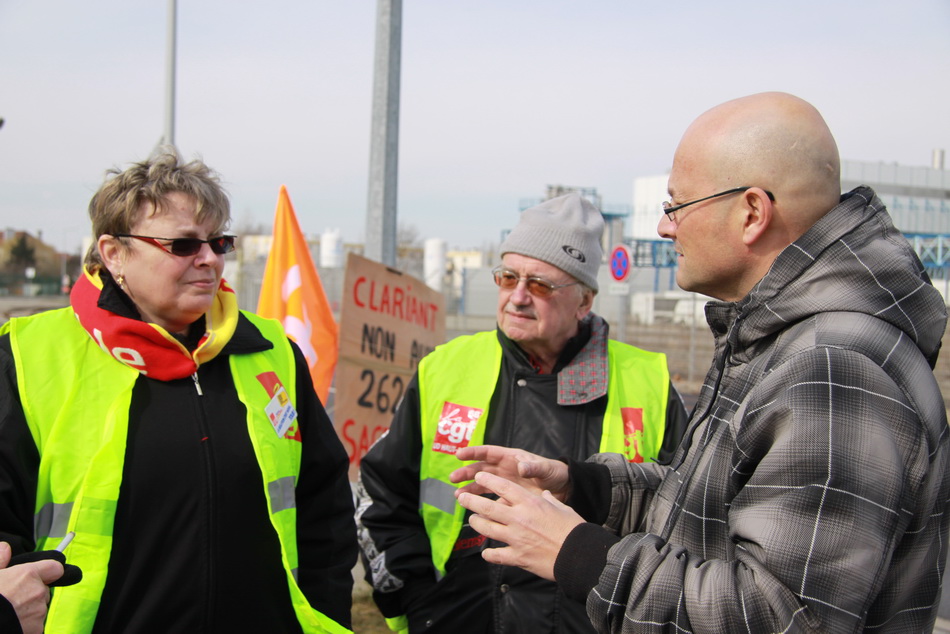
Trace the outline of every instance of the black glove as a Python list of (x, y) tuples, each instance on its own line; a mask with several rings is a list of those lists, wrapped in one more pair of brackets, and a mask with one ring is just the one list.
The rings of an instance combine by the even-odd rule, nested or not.
[(66, 557), (64, 553), (54, 550), (45, 550), (41, 551), (28, 552), (17, 555), (11, 558), (8, 567), (15, 565), (33, 562), (48, 559), (54, 559), (63, 564), (64, 570), (64, 574), (57, 580), (47, 585), (50, 587), (57, 587), (74, 585), (82, 579), (82, 570), (77, 566), (66, 563)]

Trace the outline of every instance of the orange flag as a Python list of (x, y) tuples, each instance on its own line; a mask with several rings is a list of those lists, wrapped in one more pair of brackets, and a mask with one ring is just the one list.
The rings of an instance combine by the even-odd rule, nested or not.
[(338, 329), (304, 237), (301, 231), (286, 187), (281, 185), (274, 223), (273, 239), (264, 274), (257, 311), (263, 317), (278, 319), (291, 339), (301, 348), (308, 362), (315, 389), (322, 402), (326, 404), (338, 356)]

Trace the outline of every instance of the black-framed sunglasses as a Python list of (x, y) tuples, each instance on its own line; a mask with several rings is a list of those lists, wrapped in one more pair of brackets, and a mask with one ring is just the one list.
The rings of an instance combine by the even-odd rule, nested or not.
[(201, 250), (201, 245), (207, 243), (215, 254), (222, 255), (234, 251), (236, 236), (232, 235), (223, 235), (203, 240), (195, 238), (166, 238), (127, 234), (112, 234), (116, 238), (134, 238), (153, 245), (176, 256), (184, 257), (196, 255)]
[(496, 285), (505, 290), (511, 290), (515, 289), (521, 280), (525, 280), (527, 291), (533, 296), (544, 299), (549, 297), (558, 289), (580, 284), (579, 281), (563, 284), (556, 284), (543, 278), (535, 276), (521, 277), (517, 273), (502, 266), (498, 266), (491, 271)]
[[(668, 219), (675, 223), (676, 221), (675, 212), (681, 209), (694, 204), (716, 198), (746, 191), (754, 186), (743, 186), (734, 188), (681, 204), (676, 205), (672, 205), (670, 201), (666, 201), (662, 203), (663, 212), (667, 215)], [(772, 202), (776, 201), (774, 196), (769, 190), (763, 190)]]

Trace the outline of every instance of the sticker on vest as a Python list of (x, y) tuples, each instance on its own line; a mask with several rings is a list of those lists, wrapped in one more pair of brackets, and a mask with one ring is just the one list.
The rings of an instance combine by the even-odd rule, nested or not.
[(459, 448), (466, 447), (471, 439), (474, 428), (484, 410), (452, 403), (445, 401), (442, 410), (438, 423), (435, 438), (432, 448), (435, 451), (454, 455)]
[(270, 421), (279, 437), (301, 442), (299, 428), (294, 424), (297, 419), (297, 414), (279, 378), (275, 372), (270, 371), (257, 374), (256, 378), (272, 400), (265, 407), (265, 413)]
[(297, 413), (282, 385), (271, 400), (265, 407), (265, 411), (277, 434), (277, 436), (283, 438), (297, 418)]
[(644, 431), (643, 420), (643, 408), (637, 408), (621, 407), (621, 415), (624, 426), (624, 443), (626, 456), (629, 462), (642, 463), (644, 458), (640, 451)]

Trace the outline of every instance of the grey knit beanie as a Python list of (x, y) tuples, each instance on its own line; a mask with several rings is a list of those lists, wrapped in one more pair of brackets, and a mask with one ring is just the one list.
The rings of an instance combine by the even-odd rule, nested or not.
[(570, 193), (546, 201), (523, 211), (519, 222), (500, 247), (500, 254), (514, 253), (543, 261), (560, 269), (594, 290), (598, 290), (597, 273), (602, 260), (601, 239), (604, 227), (603, 215), (587, 200), (576, 193)]

